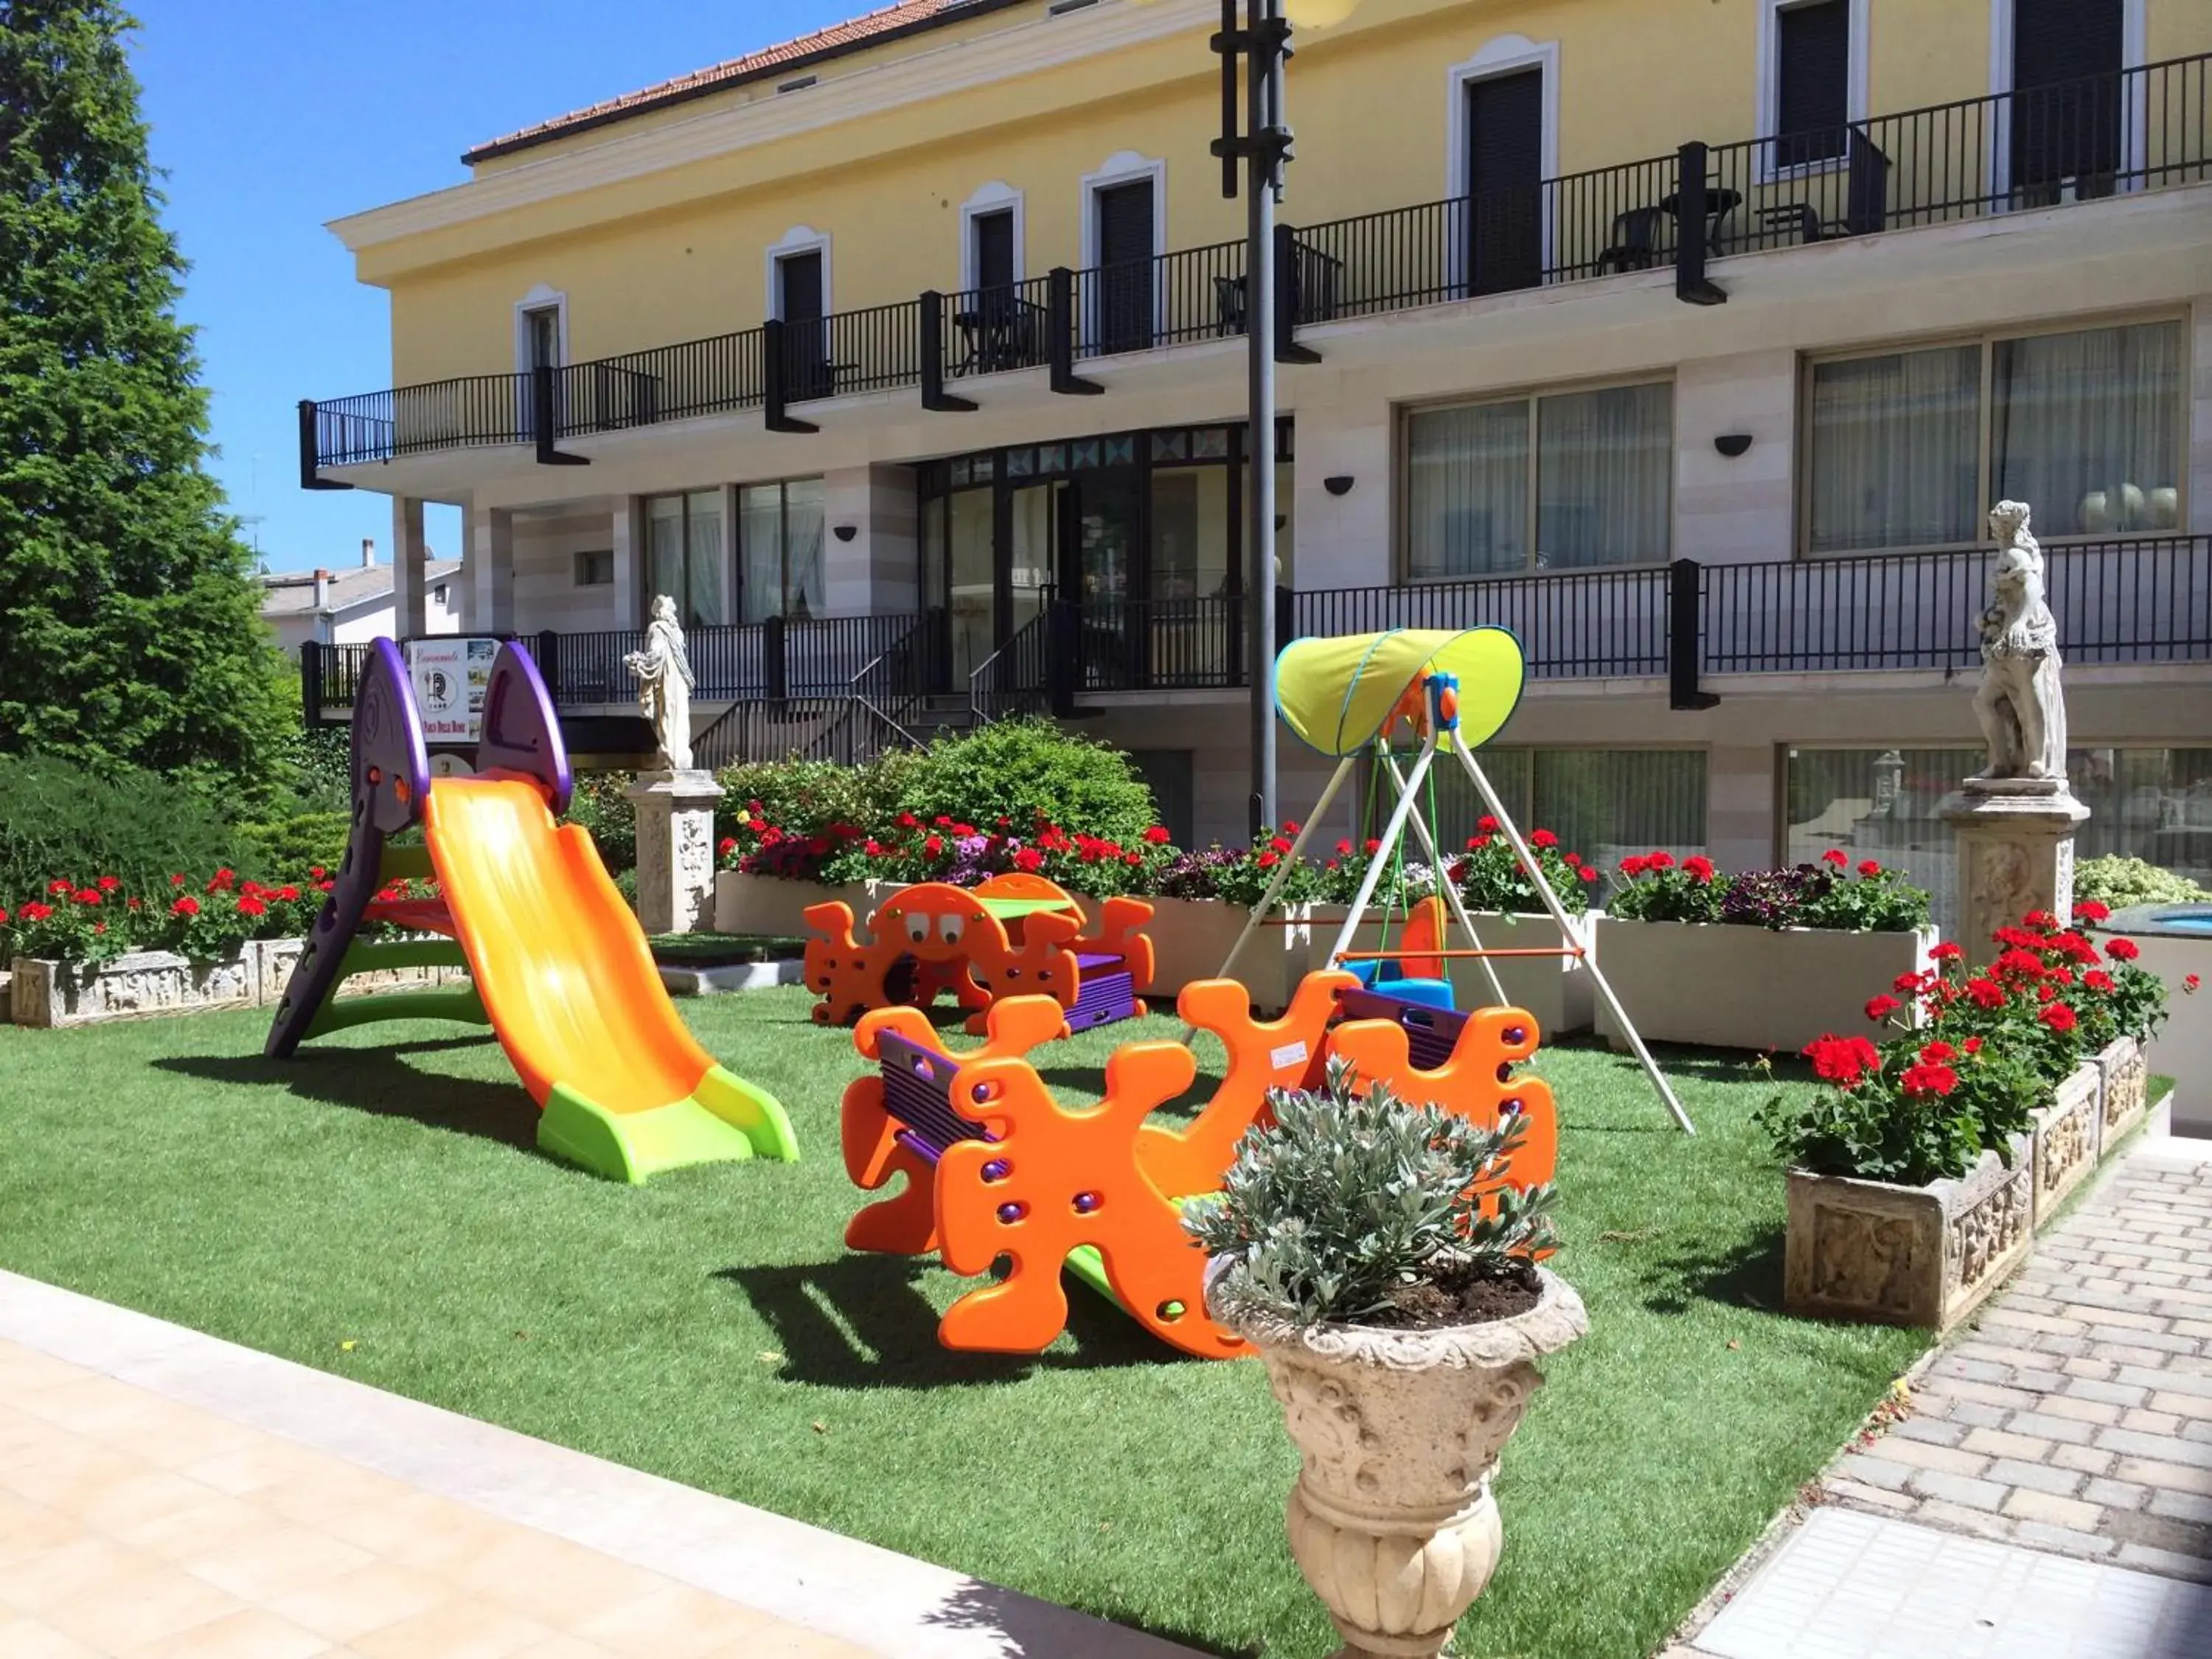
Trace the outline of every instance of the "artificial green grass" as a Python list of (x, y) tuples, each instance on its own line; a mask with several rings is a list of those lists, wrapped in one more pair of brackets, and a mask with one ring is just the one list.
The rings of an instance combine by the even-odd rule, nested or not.
[[(848, 1033), (813, 1027), (798, 988), (683, 1005), (708, 1048), (785, 1101), (801, 1139), (803, 1163), (706, 1166), (628, 1189), (537, 1155), (534, 1111), (492, 1042), (420, 1024), (349, 1031), (282, 1066), (260, 1058), (264, 1017), (238, 1012), (47, 1033), (0, 1026), (0, 1266), (1226, 1654), (1319, 1656), (1335, 1642), (1287, 1554), (1280, 1509), (1297, 1464), (1257, 1364), (1186, 1361), (1079, 1290), (1070, 1335), (1036, 1359), (947, 1353), (933, 1340), (936, 1316), (965, 1285), (930, 1261), (857, 1255), (842, 1248), (842, 1225), (859, 1202), (837, 1153), (837, 1097), (860, 1067)], [(1652, 1650), (1847, 1434), (1922, 1345), (1911, 1332), (1807, 1323), (1779, 1315), (1784, 1182), (1749, 1115), (1778, 1086), (1734, 1060), (1680, 1054), (1667, 1064), (1700, 1133), (1683, 1137), (1629, 1060), (1588, 1048), (1541, 1055), (1563, 1114), (1561, 1271), (1589, 1306), (1590, 1335), (1555, 1358), (1498, 1482), (1508, 1543), (1500, 1571), (1458, 1637), (1462, 1656), (1633, 1659)], [(1176, 1031), (1159, 1016), (1079, 1036), (1041, 1055), (1048, 1079), (1073, 1097), (1096, 1097), (1103, 1059), (1117, 1042)]]

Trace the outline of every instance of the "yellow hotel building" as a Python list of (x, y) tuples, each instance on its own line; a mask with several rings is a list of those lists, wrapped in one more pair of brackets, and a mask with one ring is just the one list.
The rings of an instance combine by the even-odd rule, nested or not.
[[(302, 483), (388, 493), (403, 577), (402, 633), (422, 628), (426, 501), (465, 509), (464, 627), (537, 639), (562, 708), (579, 721), (628, 707), (621, 661), (655, 592), (676, 597), (690, 629), (707, 761), (811, 749), (848, 757), (907, 733), (1025, 708), (1053, 713), (1134, 752), (1182, 840), (1242, 837), (1247, 779), (1242, 494), (1255, 465), (1277, 468), (1280, 635), (1497, 622), (1521, 635), (1535, 673), (1495, 769), (1528, 812), (1600, 858), (1661, 845), (1754, 866), (1844, 844), (1888, 850), (1940, 887), (1949, 866), (1932, 805), (1973, 760), (1969, 696), (1992, 501), (2032, 503), (2067, 655), (2076, 787), (2095, 811), (2082, 845), (2212, 874), (2212, 5), (2181, 0), (1366, 0), (1331, 28), (1300, 31), (1288, 83), (1297, 151), (1279, 213), (1280, 418), (1271, 443), (1246, 432), (1243, 209), (1221, 193), (1216, 0), (907, 0), (884, 11), (481, 144), (462, 183), (337, 222), (362, 280), (390, 292), (393, 390), (301, 404)], [(306, 665), (316, 708), (343, 709), (353, 660), (332, 647)], [(1318, 765), (1285, 744), (1284, 808), (1310, 798)]]

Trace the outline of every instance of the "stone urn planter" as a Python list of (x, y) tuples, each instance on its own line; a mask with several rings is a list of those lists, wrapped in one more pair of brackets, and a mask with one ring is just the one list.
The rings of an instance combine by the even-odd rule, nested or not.
[[(1561, 956), (1491, 959), (1510, 1005), (1531, 1014), (1546, 1040), (1591, 1028), (1596, 1003), (1593, 981), (1582, 959)], [(1557, 924), (1548, 914), (1469, 913), (1469, 917), (1486, 949), (1548, 948), (1562, 945)], [(1350, 906), (1321, 902), (1311, 906), (1310, 947), (1306, 965), (1312, 971), (1325, 968)], [(1496, 1000), (1480, 961), (1457, 958), (1446, 963), (1460, 1008), (1491, 1006)], [(1381, 922), (1371, 911), (1354, 938), (1353, 950), (1376, 950), (1394, 947), (1402, 937), (1402, 920), (1393, 917), (1387, 947)], [(1595, 912), (1573, 920), (1577, 942), (1594, 957), (1599, 949), (1593, 922), (1602, 918)], [(1447, 926), (1447, 948), (1462, 948), (1465, 942), (1455, 921)], [(1632, 1002), (1631, 1017), (1641, 1019)]]
[(1784, 1310), (1795, 1315), (1949, 1329), (1986, 1297), (2027, 1255), (2033, 1238), (2033, 1165), (2029, 1136), (2014, 1136), (2008, 1161), (1988, 1151), (1964, 1177), (1915, 1187), (1794, 1170), (1789, 1171), (1784, 1276)]
[(2084, 1062), (2055, 1088), (2050, 1103), (2037, 1110), (2031, 1120), (2033, 1176), (2033, 1221), (2038, 1230), (2050, 1223), (2065, 1200), (2094, 1170), (2099, 1160), (2102, 1128), (2100, 1077), (2095, 1063)]
[[(1929, 969), (1936, 932), (1883, 933), (1796, 928), (1778, 931), (1741, 925), (1634, 921), (1601, 916), (1596, 922), (1597, 949), (1607, 980), (1644, 1039), (1796, 1054), (1822, 1034), (1864, 1029), (1864, 1004), (1877, 994), (1887, 994), (1899, 975)], [(1608, 1008), (1596, 1009), (1596, 1030), (1618, 1047), (1626, 1043)]]
[(2149, 1064), (2142, 1046), (2136, 1038), (2123, 1036), (2100, 1052), (2092, 1060), (2100, 1075), (2101, 1127), (2098, 1158), (2110, 1156), (2148, 1116)]
[(1587, 1332), (1587, 1313), (1573, 1289), (1544, 1269), (1540, 1300), (1527, 1312), (1491, 1322), (1422, 1330), (1327, 1325), (1302, 1330), (1286, 1322), (1244, 1316), (1227, 1318), (1213, 1305), (1212, 1287), (1228, 1261), (1218, 1257), (1207, 1271), (1209, 1311), (1256, 1346), (1303, 1463), (1286, 1505), (1286, 1524), (1292, 1555), (1346, 1643), (1336, 1659), (1426, 1659), (1444, 1650), (1456, 1621), (1486, 1588), (1502, 1553), (1502, 1524), (1491, 1484), (1498, 1460), (1541, 1378), (1534, 1363)]

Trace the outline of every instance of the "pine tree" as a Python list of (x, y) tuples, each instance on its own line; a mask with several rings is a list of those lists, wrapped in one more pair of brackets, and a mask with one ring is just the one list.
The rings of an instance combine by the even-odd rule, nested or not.
[(185, 264), (157, 215), (161, 204), (124, 39), (136, 21), (106, 0), (0, 0), (0, 750), (57, 753), (101, 769), (132, 763), (261, 793), (284, 739), (281, 659), (261, 623), (249, 554), (207, 468), (206, 405), (191, 331), (174, 316)]

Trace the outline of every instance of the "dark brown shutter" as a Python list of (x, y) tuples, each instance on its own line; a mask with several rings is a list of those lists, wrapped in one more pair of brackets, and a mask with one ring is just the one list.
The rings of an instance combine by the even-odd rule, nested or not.
[(1780, 148), (1779, 164), (1789, 167), (1835, 157), (1844, 153), (1850, 72), (1850, 0), (1814, 0), (1777, 13), (1778, 133), (1786, 141)]
[(1468, 82), (1469, 225), (1472, 239), (1471, 276), (1474, 293), (1482, 294), (1534, 286), (1542, 281), (1542, 187), (1543, 70), (1532, 69)]

